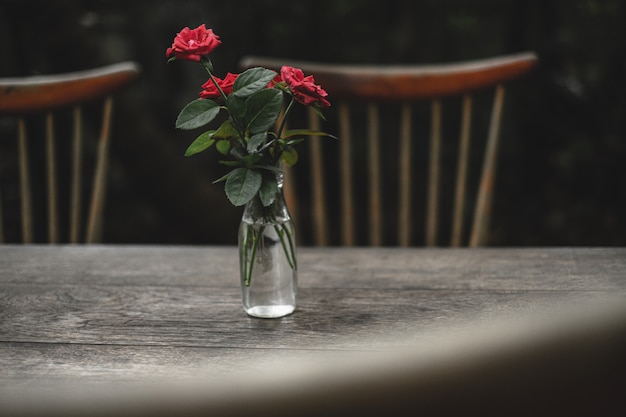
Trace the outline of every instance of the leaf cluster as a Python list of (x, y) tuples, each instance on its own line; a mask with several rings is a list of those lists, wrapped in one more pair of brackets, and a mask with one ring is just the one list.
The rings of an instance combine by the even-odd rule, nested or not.
[[(275, 173), (280, 172), (280, 162), (292, 167), (299, 158), (294, 146), (308, 136), (331, 136), (323, 132), (302, 129), (292, 130), (284, 130), (285, 120), (294, 102), (294, 98), (287, 86), (281, 83), (270, 84), (277, 74), (271, 70), (258, 67), (249, 69), (239, 75), (233, 84), (232, 93), (225, 95), (213, 77), (211, 62), (206, 60), (204, 67), (222, 95), (218, 101), (201, 98), (193, 101), (183, 108), (176, 120), (176, 128), (190, 130), (206, 127), (224, 112), (227, 116), (215, 130), (206, 130), (197, 137), (186, 150), (185, 156), (191, 156), (214, 147), (218, 153), (228, 158), (219, 162), (233, 169), (215, 182), (225, 181), (225, 191), (228, 199), (234, 206), (243, 206), (257, 195), (264, 206), (269, 206), (275, 199), (278, 187)], [(281, 121), (285, 98), (289, 101)], [(275, 126), (279, 126), (276, 131), (271, 131)]]

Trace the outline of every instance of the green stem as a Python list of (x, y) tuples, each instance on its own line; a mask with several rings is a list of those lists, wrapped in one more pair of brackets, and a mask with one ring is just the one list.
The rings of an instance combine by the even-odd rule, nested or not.
[[(246, 287), (250, 286), (254, 264), (258, 248), (266, 226), (261, 224), (257, 230), (252, 225), (247, 228), (243, 243), (244, 250), (243, 259), (244, 264), (243, 269), (244, 282)], [(272, 226), (276, 232), (279, 238), (288, 263), (292, 270), (297, 270), (297, 262), (295, 250), (294, 240), (287, 223), (274, 224), (272, 213), (266, 213), (263, 217), (266, 224), (273, 224)], [(252, 233), (252, 238), (251, 249), (249, 249), (250, 242), (249, 233)], [(286, 234), (287, 240), (284, 239)]]
[(286, 123), (287, 117), (296, 99), (292, 96), (290, 101), (284, 113), (283, 118), (279, 127), (278, 131), (276, 132), (277, 136), (277, 138), (280, 138), (284, 129)]
[[(293, 251), (293, 246), (289, 252), (283, 236), (286, 232), (291, 247), (291, 243), (290, 233), (283, 223), (283, 230), (281, 231), (278, 225), (274, 225), (274, 229), (279, 237), (288, 262), (292, 270), (296, 269), (295, 262), (295, 257)], [(291, 257), (290, 255), (291, 252)]]
[(291, 256), (292, 256), (293, 262), (292, 269), (297, 270), (297, 260), (295, 252), (295, 246), (293, 241), (292, 236), (288, 228), (287, 224), (282, 224), (282, 226), (287, 236), (289, 244)]
[[(258, 231), (254, 229), (253, 244), (252, 251), (249, 264), (249, 268), (247, 268), (247, 255), (246, 258), (246, 268), (244, 269), (245, 285), (246, 287), (250, 286), (251, 279), (256, 253), (258, 247), (259, 239), (262, 235), (266, 226), (260, 226)], [(246, 256), (247, 254), (247, 244), (245, 247)]]
[(249, 238), (248, 240), (250, 228), (246, 228), (243, 244), (244, 251), (243, 252), (243, 272), (244, 280), (247, 280), (248, 274), (248, 244)]
[(203, 66), (209, 75), (209, 77), (217, 89), (224, 101), (228, 98), (227, 97), (215, 79), (212, 73), (212, 68), (210, 61), (207, 59), (202, 59), (202, 62)]
[(281, 122), (277, 131), (276, 132), (276, 138), (274, 141), (274, 148), (272, 153), (274, 157), (273, 164), (277, 164), (281, 157), (283, 149), (280, 149), (279, 153), (276, 148), (281, 144), (280, 139), (286, 124), (287, 119), (290, 111), (295, 101), (294, 97), (292, 96), (290, 101), (283, 115)]

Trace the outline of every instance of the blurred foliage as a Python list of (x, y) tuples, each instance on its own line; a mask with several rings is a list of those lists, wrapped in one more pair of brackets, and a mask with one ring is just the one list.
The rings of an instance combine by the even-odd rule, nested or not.
[[(530, 76), (515, 84), (509, 93), (495, 204), (494, 245), (626, 245), (626, 118), (625, 52), (626, 32), (626, 6), (619, 0), (477, 0), (470, 2), (459, 0), (380, 1), (360, 0), (280, 1), (276, 0), (184, 1), (59, 0), (52, 2), (16, 0), (0, 1), (0, 77), (14, 76), (82, 69), (124, 60), (135, 60), (143, 66), (142, 78), (119, 100), (112, 154), (112, 180), (109, 195), (106, 240), (110, 242), (214, 244), (234, 243), (240, 212), (230, 208), (219, 187), (210, 183), (220, 172), (210, 157), (183, 158), (184, 150), (193, 138), (173, 129), (176, 114), (205, 81), (202, 72), (190, 65), (166, 65), (164, 53), (179, 28), (205, 23), (220, 35), (225, 45), (215, 52), (216, 73), (234, 71), (240, 58), (247, 54), (349, 63), (417, 63), (453, 61), (532, 50), (540, 56), (540, 67)], [(218, 215), (224, 222), (211, 221)]]

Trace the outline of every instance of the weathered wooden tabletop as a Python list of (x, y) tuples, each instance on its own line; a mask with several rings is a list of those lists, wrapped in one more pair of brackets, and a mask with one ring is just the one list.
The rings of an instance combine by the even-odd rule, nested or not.
[[(626, 248), (492, 248), (480, 249), (300, 248), (299, 253), (299, 305), (294, 315), (269, 321), (246, 316), (241, 306), (236, 247), (98, 246), (38, 246), (0, 245), (0, 413), (67, 415), (73, 413), (147, 415), (165, 414), (284, 415), (348, 415), (348, 410), (363, 415), (393, 411), (390, 404), (430, 411), (449, 411), (460, 391), (480, 404), (481, 413), (487, 411), (476, 387), (495, 389), (514, 381), (520, 385), (516, 391), (564, 381), (586, 380), (585, 391), (595, 378), (617, 384), (606, 375), (606, 369), (623, 370), (626, 312), (615, 299), (626, 294)], [(562, 367), (571, 371), (572, 363), (583, 363), (580, 373), (546, 372), (535, 382), (546, 363), (567, 357)], [(577, 387), (562, 389), (567, 402)], [(605, 388), (606, 404), (614, 407)], [(146, 390), (127, 394), (139, 385)], [(610, 378), (624, 377), (620, 371)]]

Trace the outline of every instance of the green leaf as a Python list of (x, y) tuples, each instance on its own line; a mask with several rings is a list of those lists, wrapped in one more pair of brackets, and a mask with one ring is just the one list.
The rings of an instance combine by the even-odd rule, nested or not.
[(246, 204), (254, 197), (261, 187), (263, 178), (261, 172), (246, 168), (237, 168), (231, 172), (226, 179), (225, 190), (227, 197), (232, 204), (236, 206), (241, 206)]
[(253, 168), (258, 168), (258, 163), (263, 160), (263, 156), (261, 154), (255, 153), (251, 153), (253, 154), (249, 154), (242, 158), (242, 160), (246, 167)]
[(227, 156), (231, 148), (231, 144), (229, 140), (223, 139), (225, 140), (218, 140), (216, 144), (216, 148), (220, 153)]
[(324, 121), (326, 121), (326, 119), (322, 112), (321, 111), (319, 107), (314, 105), (315, 106), (310, 106), (320, 118), (321, 119)]
[(262, 182), (261, 186), (259, 190), (259, 197), (264, 207), (271, 205), (275, 201), (278, 188), (276, 177), (273, 173), (264, 173), (262, 176)]
[(279, 167), (272, 165), (255, 165), (254, 168), (259, 169), (261, 169), (272, 172), (273, 173), (281, 173), (282, 171)]
[(239, 126), (243, 130), (246, 124), (245, 120), (246, 112), (246, 104), (245, 99), (237, 97), (231, 94), (227, 98), (226, 103), (229, 113), (235, 124), (235, 126)]
[(214, 184), (227, 180), (227, 178), (231, 175), (232, 171), (213, 181), (213, 185)]
[(289, 146), (284, 149), (284, 150), (281, 156), (286, 165), (290, 167), (294, 166), (297, 163), (298, 159), (298, 154), (295, 148), (290, 146)]
[(187, 149), (184, 155), (187, 156), (191, 156), (201, 152), (207, 149), (213, 145), (215, 141), (211, 138), (214, 131), (206, 131), (195, 139), (192, 143)]
[(264, 132), (253, 135), (248, 141), (247, 148), (247, 150), (250, 153), (256, 152), (260, 146), (264, 144), (267, 138), (267, 132)]
[(267, 87), (270, 81), (276, 76), (276, 72), (265, 68), (255, 67), (245, 71), (238, 76), (233, 86), (233, 95), (240, 98), (247, 97)]
[(251, 135), (263, 132), (267, 132), (276, 122), (282, 109), (282, 93), (276, 89), (266, 89), (260, 91), (249, 97), (246, 101), (246, 116), (247, 124), (246, 128)]
[(237, 161), (229, 160), (221, 160), (217, 162), (221, 163), (220, 164), (231, 167), (240, 167), (244, 166), (244, 163), (242, 161), (236, 160)]
[(232, 139), (230, 138), (236, 139), (239, 135), (236, 129), (234, 128), (229, 120), (227, 120), (222, 123), (222, 125), (214, 132), (212, 137), (217, 140), (220, 139)]
[(243, 160), (247, 157), (249, 156), (249, 155), (245, 148), (244, 148), (240, 146), (236, 146), (232, 147), (232, 142), (231, 145), (231, 150), (229, 151), (229, 155), (238, 160)]
[(284, 139), (296, 137), (316, 136), (320, 136), (335, 137), (325, 132), (305, 129), (295, 129), (293, 130), (288, 130), (284, 132), (283, 137)]
[(176, 120), (176, 128), (188, 130), (194, 129), (205, 125), (212, 121), (220, 112), (220, 107), (214, 101), (206, 99), (199, 99), (194, 101), (193, 101), (183, 108)]
[(283, 142), (285, 145), (290, 146), (298, 144), (304, 141), (304, 138), (297, 138), (293, 139), (290, 139)]

